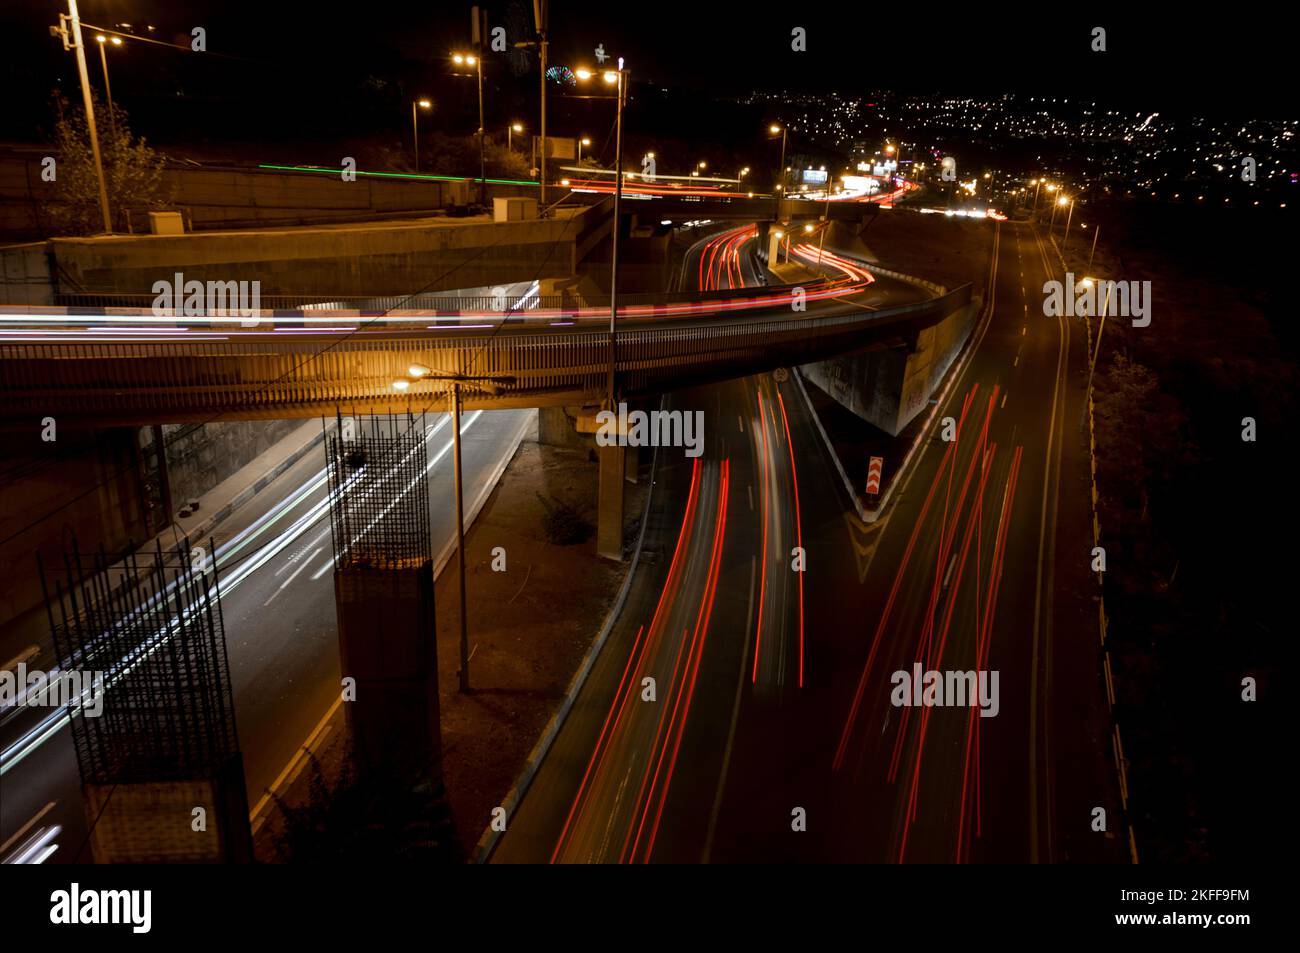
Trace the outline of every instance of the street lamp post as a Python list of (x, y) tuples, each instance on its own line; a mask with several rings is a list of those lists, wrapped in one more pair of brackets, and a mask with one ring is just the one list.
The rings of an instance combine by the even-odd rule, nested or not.
[(120, 46), (122, 42), (121, 37), (108, 38), (102, 34), (96, 36), (100, 54), (105, 85), (106, 97), (112, 139), (116, 139), (115, 117), (113, 109), (113, 103), (105, 50), (109, 42), (116, 46)]
[(1091, 247), (1086, 271), (1091, 272), (1091, 268), (1099, 234), (1100, 229), (1099, 226), (1094, 226), (1094, 238)]
[[(611, 288), (609, 346), (610, 356), (607, 385), (607, 394), (610, 410), (615, 407), (615, 384), (617, 316), (617, 285), (619, 257), (620, 214), (623, 178), (622, 161), (622, 115), (630, 71), (623, 67), (623, 60), (620, 56), (617, 70), (605, 70), (602, 75), (605, 83), (616, 86), (615, 192), (614, 196), (611, 277)], [(577, 69), (574, 74), (579, 80), (586, 81), (595, 74), (590, 69)]]
[(512, 133), (517, 132), (523, 132), (523, 125), (519, 123), (513, 123), (507, 127), (507, 143), (508, 151), (512, 151)]
[(486, 185), (485, 164), (485, 135), (482, 72), (482, 55), (455, 53), (452, 61), (459, 66), (463, 65), (474, 67), (477, 81), (478, 106), (479, 120), (477, 133), (479, 142), (480, 164), (479, 191), (479, 203), (482, 207), (486, 202), (485, 189)]
[(787, 128), (773, 124), (769, 129), (770, 134), (774, 137), (776, 133), (780, 132), (782, 145), (779, 169), (779, 181), (775, 191), (780, 192), (784, 195), (784, 187), (786, 179), (785, 172), (785, 159), (787, 143)]
[(1049, 221), (1049, 235), (1054, 231), (1054, 223), (1058, 208), (1063, 206), (1069, 202), (1062, 194), (1052, 206), (1052, 215)]
[(1068, 242), (1068, 233), (1072, 216), (1073, 208), (1075, 201), (1073, 198), (1069, 200), (1069, 206), (1067, 214), (1067, 218), (1063, 235), (1062, 244), (1062, 249), (1064, 249)]
[(591, 142), (590, 138), (586, 137), (581, 137), (578, 142), (577, 161), (580, 166), (582, 155), (582, 148), (585, 146), (590, 146)]
[[(1085, 412), (1091, 401), (1091, 391), (1095, 367), (1099, 354), (1110, 295), (1114, 286), (1113, 282), (1107, 282), (1106, 296), (1102, 303), (1097, 342), (1089, 363), (1089, 372), (1086, 390), (1086, 398), (1084, 404)], [(1084, 279), (1090, 281), (1093, 279)]]
[(463, 693), (469, 692), (469, 653), (467, 628), (467, 614), (462, 465), (460, 422), (461, 416), (460, 386), (458, 382), (451, 385), (453, 425), (453, 451), (455, 478), (455, 488), (454, 492), (456, 516), (458, 565), (460, 634), (459, 647), (460, 653), (459, 690)]
[(453, 428), (453, 456), (459, 586), (459, 616), (460, 630), (459, 645), (460, 667), (458, 674), (458, 686), (462, 693), (470, 692), (468, 627), (466, 585), (462, 455), (461, 450), (461, 383), (482, 382), (490, 394), (498, 392), (501, 385), (515, 383), (514, 377), (443, 375), (432, 377), (430, 367), (413, 362), (408, 369), (409, 377), (399, 378), (393, 382), (394, 389), (407, 392), (413, 379), (445, 382), (450, 384), (451, 409)]
[(428, 109), (432, 109), (432, 104), (430, 100), (426, 99), (420, 99), (412, 102), (412, 112), (414, 155), (415, 172), (418, 174), (420, 170), (419, 163), (418, 140), (418, 115), (417, 108)]

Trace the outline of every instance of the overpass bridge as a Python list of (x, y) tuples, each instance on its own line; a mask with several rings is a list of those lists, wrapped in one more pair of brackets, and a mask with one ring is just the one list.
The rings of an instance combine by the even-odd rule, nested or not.
[[(312, 417), (335, 413), (388, 413), (445, 408), (450, 379), (459, 379), (465, 407), (483, 409), (556, 405), (597, 406), (604, 400), (612, 348), (619, 399), (647, 396), (676, 388), (875, 349), (915, 347), (919, 336), (972, 304), (971, 285), (905, 304), (873, 308), (863, 300), (865, 283), (846, 279), (811, 282), (804, 287), (806, 310), (796, 310), (797, 288), (782, 286), (703, 296), (698, 293), (620, 296), (617, 340), (610, 340), (608, 304), (576, 307), (564, 299), (532, 296), (524, 310), (502, 312), (478, 300), (453, 309), (407, 308), (378, 311), (260, 311), (255, 324), (247, 318), (158, 317), (140, 308), (87, 315), (9, 309), (0, 328), (0, 427), (27, 427), (44, 417), (91, 426), (142, 425), (176, 422)], [(429, 371), (412, 380), (413, 364)]]
[[(867, 198), (821, 200), (777, 197), (711, 189), (679, 189), (628, 183), (623, 191), (624, 211), (676, 221), (688, 219), (757, 222), (785, 222), (827, 219), (842, 222), (857, 222), (876, 213), (882, 204), (889, 204), (918, 187), (908, 182), (903, 188)], [(584, 188), (571, 181), (571, 201), (576, 204), (601, 201), (612, 195), (612, 186), (596, 182)]]

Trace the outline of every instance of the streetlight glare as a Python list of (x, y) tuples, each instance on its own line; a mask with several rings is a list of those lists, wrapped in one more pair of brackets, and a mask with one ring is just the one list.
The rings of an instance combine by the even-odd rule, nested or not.
[(613, 71), (607, 71), (603, 74), (603, 78), (606, 83), (611, 85), (617, 82), (618, 74)]
[(591, 78), (593, 74), (591, 70), (584, 68), (579, 68), (574, 71), (574, 75), (580, 80), (585, 81)]
[[(587, 146), (591, 146), (591, 140), (587, 137), (583, 137), (581, 140), (582, 145)], [(653, 153), (650, 153), (651, 157), (653, 157)]]
[(432, 107), (431, 101), (427, 99), (422, 99), (417, 102), (417, 105), (421, 108), (428, 109)]
[(514, 132), (523, 132), (523, 125), (519, 123), (515, 123), (511, 126)]
[(781, 127), (774, 124), (769, 129), (770, 133), (775, 134), (781, 132)]

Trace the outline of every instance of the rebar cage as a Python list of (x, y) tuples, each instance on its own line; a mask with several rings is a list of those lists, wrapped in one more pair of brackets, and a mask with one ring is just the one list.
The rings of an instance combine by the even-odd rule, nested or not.
[(430, 430), (424, 414), (407, 416), (338, 417), (336, 430), (327, 437), (327, 468), (329, 476), (331, 526), (336, 570), (361, 568), (392, 569), (417, 567), (432, 558), (429, 506), (427, 443)]

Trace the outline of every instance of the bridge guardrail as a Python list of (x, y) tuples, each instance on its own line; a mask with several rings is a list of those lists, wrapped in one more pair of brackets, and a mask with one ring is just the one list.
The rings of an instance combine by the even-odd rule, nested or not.
[[(467, 406), (483, 408), (600, 402), (605, 392), (610, 343), (608, 329), (593, 323), (559, 326), (505, 322), (493, 329), (381, 328), (344, 333), (313, 329), (257, 333), (199, 329), (190, 340), (136, 341), (0, 342), (0, 419), (8, 421), (58, 415), (105, 424), (317, 416), (350, 407), (360, 412), (394, 412), (410, 406), (440, 406), (446, 386), (435, 378), (454, 375), (491, 379), (493, 383), (463, 385)], [(618, 334), (616, 371), (621, 395), (632, 396), (824, 359), (836, 354), (896, 344), (970, 302), (972, 288), (967, 284), (939, 298), (872, 311), (832, 298), (801, 314), (777, 304), (742, 315), (723, 311), (667, 320), (651, 316), (625, 321)], [(407, 392), (395, 392), (391, 384), (417, 362), (431, 368), (431, 376), (413, 382)]]

